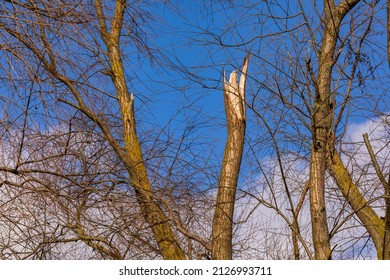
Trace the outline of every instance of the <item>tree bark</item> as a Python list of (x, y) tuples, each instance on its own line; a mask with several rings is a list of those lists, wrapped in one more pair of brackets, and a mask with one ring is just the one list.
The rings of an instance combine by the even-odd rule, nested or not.
[(332, 73), (332, 69), (335, 62), (335, 51), (341, 22), (343, 18), (359, 1), (343, 1), (336, 7), (334, 1), (324, 0), (325, 27), (319, 60), (318, 78), (315, 81), (316, 94), (314, 102), (314, 109), (312, 117), (312, 143), (310, 167), (310, 207), (312, 227), (312, 232), (315, 255), (316, 259), (331, 259), (330, 237), (327, 222), (327, 218), (325, 196), (325, 184), (327, 157), (327, 146), (333, 146), (333, 141), (332, 128), (334, 116), (334, 94), (331, 90)]
[(121, 59), (119, 44), (120, 35), (123, 22), (123, 18), (126, 2), (125, 0), (117, 0), (114, 15), (111, 25), (111, 30), (109, 31), (106, 24), (102, 6), (99, 0), (95, 0), (95, 5), (98, 17), (101, 36), (107, 48), (111, 69), (111, 75), (115, 88), (120, 108), (123, 125), (124, 147), (127, 160), (126, 165), (130, 179), (130, 184), (134, 187), (141, 210), (147, 222), (151, 227), (152, 231), (161, 254), (164, 259), (185, 259), (185, 255), (179, 245), (166, 216), (156, 202), (153, 196), (153, 190), (149, 181), (144, 163), (140, 146), (136, 130), (136, 125), (134, 115), (134, 100), (133, 95), (129, 93), (124, 73), (123, 65)]
[(242, 74), (238, 85), (237, 72), (231, 73), (228, 83), (223, 76), (224, 88), (223, 86), (225, 104), (225, 108), (228, 132), (222, 165), (219, 182), (216, 206), (215, 211), (212, 228), (212, 259), (222, 260), (232, 259), (232, 239), (234, 212), (235, 197), (241, 162), (243, 152), (245, 133), (246, 120), (245, 105), (245, 86), (248, 66), (249, 56), (247, 56), (244, 61), (242, 68)]
[(325, 195), (326, 145), (329, 140), (329, 134), (332, 124), (332, 118), (329, 103), (331, 92), (330, 87), (331, 75), (334, 58), (333, 59), (338, 31), (332, 18), (334, 7), (333, 1), (324, 1), (325, 21), (325, 33), (322, 43), (321, 54), (319, 64), (318, 76), (315, 87), (316, 89), (316, 94), (314, 102), (314, 111), (312, 117), (312, 142), (310, 166), (310, 206), (312, 233), (315, 255), (315, 259), (327, 259), (331, 258), (331, 252), (326, 209)]
[(335, 180), (344, 197), (354, 211), (364, 227), (366, 228), (372, 239), (377, 249), (378, 258), (381, 259), (383, 249), (382, 244), (384, 237), (383, 222), (368, 203), (367, 201), (354, 183), (348, 171), (345, 167), (337, 151), (334, 149), (328, 160), (328, 165), (330, 173)]

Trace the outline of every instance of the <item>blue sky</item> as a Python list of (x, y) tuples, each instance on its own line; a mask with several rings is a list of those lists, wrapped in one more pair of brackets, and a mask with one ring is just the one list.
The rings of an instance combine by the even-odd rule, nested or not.
[[(141, 37), (152, 50), (151, 54), (135, 48), (131, 37), (124, 34), (121, 42), (127, 42), (123, 47), (124, 60), (130, 91), (134, 93), (136, 101), (136, 117), (140, 132), (163, 129), (162, 139), (172, 133), (179, 138), (186, 127), (192, 129), (192, 134), (188, 135), (189, 141), (203, 143), (194, 149), (205, 156), (212, 155), (218, 164), (221, 158), (226, 134), (222, 87), (222, 72), (224, 68), (228, 75), (232, 70), (239, 69), (248, 49), (252, 54), (249, 65), (249, 78), (247, 86), (247, 97), (248, 105), (253, 105), (255, 110), (248, 109), (247, 137), (259, 159), (273, 155), (272, 143), (268, 134), (276, 131), (276, 137), (282, 148), (307, 155), (307, 147), (302, 149), (301, 142), (295, 140), (297, 134), (303, 134), (309, 138), (309, 132), (303, 122), (309, 123), (308, 118), (299, 119), (299, 113), (281, 104), (282, 97), (305, 110), (296, 89), (292, 90), (292, 75), (304, 81), (301, 69), (305, 70), (305, 59), (311, 58), (313, 71), (317, 70), (316, 59), (300, 9), (296, 2), (286, 1), (239, 1), (235, 3), (220, 1), (174, 1), (166, 5), (159, 2), (143, 2), (145, 12), (137, 16), (144, 19), (140, 25), (147, 35)], [(375, 14), (372, 35), (368, 36), (364, 48), (364, 56), (359, 70), (362, 76), (370, 74), (369, 67), (373, 68), (371, 76), (355, 88), (348, 109), (348, 119), (344, 117), (340, 134), (347, 123), (362, 123), (368, 118), (375, 118), (380, 113), (389, 112), (388, 86), (388, 68), (385, 58), (385, 29), (383, 23), (385, 16), (383, 3), (379, 3)], [(320, 44), (322, 30), (312, 1), (302, 1), (304, 10)], [(361, 26), (348, 42), (355, 47), (359, 37), (365, 27), (365, 15), (369, 10), (359, 9), (361, 2), (345, 20), (347, 22), (354, 17)], [(345, 69), (335, 68), (335, 86), (341, 70), (349, 73), (350, 65), (342, 60), (348, 57), (348, 51), (345, 47), (341, 52), (340, 63)], [(342, 79), (337, 90), (340, 102), (345, 86)], [(343, 35), (350, 27), (347, 23), (343, 28)], [(262, 119), (267, 121), (268, 129)], [(321, 5), (315, 7), (321, 11)], [(304, 88), (300, 83), (297, 87)], [(308, 93), (303, 89), (303, 95)], [(278, 129), (284, 132), (278, 134)]]
[[(310, 138), (309, 130), (298, 117), (299, 113), (281, 104), (280, 96), (276, 97), (272, 91), (280, 90), (286, 98), (305, 111), (303, 103), (297, 93), (291, 93), (292, 76), (295, 75), (304, 81), (300, 67), (305, 71), (305, 59), (311, 59), (313, 71), (317, 71), (316, 57), (298, 3), (289, 1), (279, 1), (280, 5), (275, 1), (248, 1), (236, 3), (232, 6), (222, 1), (179, 1), (180, 5), (153, 4), (147, 8), (156, 18), (148, 22), (147, 29), (151, 34), (148, 42), (155, 50), (156, 59), (150, 60), (146, 57), (129, 55), (130, 66), (136, 61), (136, 67), (128, 69), (130, 89), (136, 95), (137, 119), (140, 130), (156, 127), (163, 127), (165, 131), (180, 137), (186, 127), (193, 127), (193, 140), (206, 144), (192, 147), (204, 156), (211, 156), (218, 163), (221, 159), (226, 136), (222, 86), (222, 68), (229, 74), (233, 70), (239, 68), (248, 49), (252, 54), (249, 66), (249, 78), (247, 88), (248, 103), (255, 106), (256, 112), (248, 109), (247, 136), (248, 140), (246, 148), (248, 153), (256, 153), (258, 159), (266, 158), (274, 156), (273, 144), (269, 137), (269, 132), (261, 118), (264, 117), (270, 130), (276, 133), (276, 140), (281, 149), (307, 156)], [(383, 23), (385, 16), (383, 3), (379, 3), (376, 8), (372, 31), (363, 47), (363, 56), (359, 70), (362, 76), (368, 75), (363, 84), (355, 83), (355, 88), (352, 93), (350, 105), (346, 107), (347, 118), (343, 117), (339, 132), (340, 136), (349, 124), (364, 123), (369, 117), (374, 119), (381, 113), (389, 112), (388, 89), (387, 85), (389, 69), (385, 60), (385, 29)], [(353, 17), (359, 25), (347, 43), (355, 49), (360, 36), (367, 26), (367, 16), (370, 12), (361, 2), (345, 19), (345, 23), (342, 28), (342, 36), (350, 29), (349, 20)], [(343, 95), (346, 89), (343, 71), (350, 74), (351, 68), (347, 61), (349, 53), (347, 46), (341, 50), (340, 62), (341, 68), (335, 67), (333, 88), (337, 88), (337, 105), (341, 104)], [(311, 1), (302, 1), (304, 10), (314, 32), (319, 49), (322, 31), (317, 14)], [(243, 163), (243, 176), (256, 172), (251, 161)], [(306, 142), (296, 139), (300, 133), (307, 137)], [(321, 13), (322, 8), (317, 0), (315, 8)], [(307, 118), (302, 117), (309, 127), (311, 121)], [(129, 54), (135, 54), (130, 47)], [(373, 67), (372, 76), (369, 67)], [(274, 17), (269, 17), (271, 11)], [(302, 148), (302, 143), (308, 146)], [(298, 87), (305, 87), (300, 83)]]

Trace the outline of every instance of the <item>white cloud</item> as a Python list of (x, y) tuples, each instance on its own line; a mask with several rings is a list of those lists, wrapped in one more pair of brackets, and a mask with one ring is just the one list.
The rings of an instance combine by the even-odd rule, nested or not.
[(386, 139), (389, 141), (389, 131), (390, 115), (384, 115), (373, 119), (369, 119), (364, 122), (358, 123), (351, 123), (347, 128), (346, 137), (345, 137), (348, 142), (357, 143), (363, 143), (363, 134), (368, 133), (370, 139), (374, 139), (376, 141), (382, 141)]

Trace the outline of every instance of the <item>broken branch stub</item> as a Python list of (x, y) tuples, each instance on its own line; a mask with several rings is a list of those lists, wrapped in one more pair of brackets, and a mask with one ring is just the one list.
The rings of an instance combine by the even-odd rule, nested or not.
[(229, 81), (227, 81), (225, 75), (225, 71), (223, 74), (224, 89), (226, 106), (231, 110), (237, 118), (241, 120), (245, 119), (245, 89), (249, 58), (249, 54), (245, 57), (242, 68), (242, 73), (238, 84), (238, 74), (236, 70), (232, 72), (229, 77)]
[(234, 209), (235, 200), (237, 185), (244, 145), (245, 133), (245, 84), (248, 65), (248, 55), (243, 62), (242, 73), (240, 80), (240, 84), (238, 84), (237, 70), (230, 74), (228, 83), (225, 78), (225, 73), (223, 73), (224, 95), (227, 124), (227, 137), (218, 186), (217, 200), (212, 228), (212, 258), (219, 260), (232, 259), (233, 254), (232, 245), (233, 231)]

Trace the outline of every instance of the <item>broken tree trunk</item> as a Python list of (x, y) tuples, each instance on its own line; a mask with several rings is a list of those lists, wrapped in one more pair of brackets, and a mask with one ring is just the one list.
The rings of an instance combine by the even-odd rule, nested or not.
[(215, 211), (212, 228), (212, 258), (217, 260), (232, 259), (232, 240), (234, 207), (236, 191), (242, 156), (244, 143), (246, 121), (245, 104), (245, 87), (248, 67), (249, 55), (247, 55), (243, 62), (242, 71), (239, 84), (236, 70), (231, 74), (227, 83), (224, 73), (223, 78), (223, 86), (227, 127), (228, 132), (218, 187), (217, 201)]

